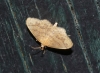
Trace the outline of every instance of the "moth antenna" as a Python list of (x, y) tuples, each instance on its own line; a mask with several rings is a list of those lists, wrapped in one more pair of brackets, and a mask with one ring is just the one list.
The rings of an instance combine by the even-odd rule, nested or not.
[(36, 47), (30, 46), (31, 48), (36, 49), (41, 49), (41, 47)]

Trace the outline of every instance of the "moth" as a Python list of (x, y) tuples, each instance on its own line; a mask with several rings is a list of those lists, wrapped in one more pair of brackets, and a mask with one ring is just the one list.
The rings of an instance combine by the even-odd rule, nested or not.
[(44, 50), (44, 47), (47, 47), (45, 46), (57, 49), (69, 49), (73, 46), (73, 42), (72, 41), (67, 34), (65, 29), (61, 27), (57, 27), (57, 21), (54, 25), (52, 24), (47, 20), (45, 19), (42, 20), (35, 18), (28, 17), (26, 20), (26, 24), (31, 33), (33, 34), (37, 41), (39, 41), (41, 44), (41, 50)]

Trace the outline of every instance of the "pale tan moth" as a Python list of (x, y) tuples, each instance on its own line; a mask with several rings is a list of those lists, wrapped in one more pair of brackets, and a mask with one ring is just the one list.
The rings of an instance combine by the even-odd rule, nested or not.
[(26, 24), (31, 33), (33, 34), (37, 41), (39, 41), (41, 44), (41, 50), (45, 50), (44, 49), (45, 46), (58, 49), (69, 49), (73, 46), (73, 42), (72, 41), (66, 33), (66, 30), (64, 28), (58, 27), (57, 28), (57, 23), (54, 24), (54, 25), (49, 22), (48, 20), (44, 19), (42, 20), (35, 18), (28, 17), (26, 21)]

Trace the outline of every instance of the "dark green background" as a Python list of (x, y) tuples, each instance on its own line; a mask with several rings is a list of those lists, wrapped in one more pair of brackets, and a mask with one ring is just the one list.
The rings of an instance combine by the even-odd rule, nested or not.
[[(100, 0), (0, 0), (0, 73), (100, 73)], [(53, 24), (58, 21), (58, 26), (62, 27), (66, 29), (67, 34), (71, 35), (70, 37), (75, 45), (70, 49), (72, 50), (59, 50), (47, 48), (46, 53), (45, 51), (44, 57), (41, 57), (41, 53), (34, 55), (34, 53), (38, 51), (31, 48), (30, 45), (35, 47), (40, 46), (40, 45), (28, 30), (26, 26), (25, 21), (28, 17), (34, 17), (42, 19), (47, 19)]]

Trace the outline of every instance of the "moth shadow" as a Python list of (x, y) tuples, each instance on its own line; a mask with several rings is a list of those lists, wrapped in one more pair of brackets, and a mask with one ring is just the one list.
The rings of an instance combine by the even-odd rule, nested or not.
[(47, 47), (46, 49), (55, 53), (57, 53), (63, 55), (71, 55), (73, 51), (72, 49), (65, 49), (67, 50), (59, 49), (51, 48)]

